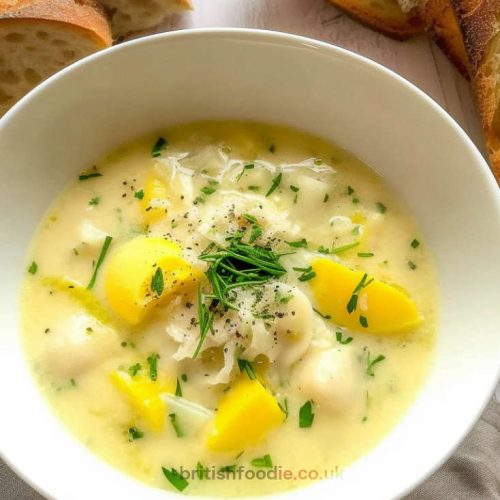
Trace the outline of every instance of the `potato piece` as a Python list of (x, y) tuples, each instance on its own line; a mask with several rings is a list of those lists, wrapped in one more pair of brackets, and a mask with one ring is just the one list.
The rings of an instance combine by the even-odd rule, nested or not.
[(353, 364), (353, 350), (349, 347), (324, 350), (315, 350), (311, 352), (300, 362), (295, 366), (292, 378), (292, 383), (306, 398), (314, 400), (315, 403), (332, 411), (340, 411), (350, 405), (354, 400), (356, 393), (356, 371)]
[[(136, 325), (143, 320), (153, 307), (170, 300), (180, 293), (188, 293), (196, 281), (202, 277), (202, 272), (193, 267), (181, 257), (181, 249), (176, 243), (158, 237), (150, 238), (141, 236), (131, 240), (124, 244), (109, 258), (105, 276), (105, 290), (110, 305), (115, 312), (132, 325)], [(161, 272), (162, 291), (159, 295), (153, 288), (152, 281), (159, 268)]]
[(92, 292), (77, 282), (66, 278), (56, 277), (44, 277), (42, 280), (42, 284), (47, 287), (66, 294), (98, 321), (108, 326), (113, 326), (113, 321), (108, 312), (99, 301)]
[(263, 439), (267, 433), (284, 421), (285, 416), (274, 397), (270, 394), (258, 380), (253, 380), (243, 377), (236, 382), (230, 391), (221, 399), (207, 443), (208, 447), (214, 451), (239, 451), (249, 446), (253, 446)]
[(139, 202), (147, 225), (154, 223), (163, 218), (167, 212), (168, 187), (162, 178), (154, 174), (150, 174), (146, 179), (143, 190), (143, 199)]
[(175, 389), (173, 381), (154, 381), (147, 377), (139, 374), (133, 377), (129, 374), (123, 371), (117, 371), (111, 372), (110, 377), (113, 384), (125, 397), (134, 409), (137, 414), (145, 423), (152, 432), (161, 432), (164, 427), (167, 405), (161, 397), (161, 393), (172, 393)]
[[(359, 291), (356, 308), (350, 314), (347, 306), (350, 301), (354, 291), (363, 278), (364, 273), (360, 271), (354, 271), (334, 261), (322, 258), (314, 260), (311, 264), (316, 275), (309, 283), (315, 300), (317, 309), (324, 315), (330, 315), (333, 321), (339, 325), (359, 331), (375, 334), (393, 334), (407, 331), (415, 327), (420, 323), (421, 319), (414, 303), (403, 291), (391, 285), (375, 280)], [(363, 316), (367, 322), (363, 325)]]

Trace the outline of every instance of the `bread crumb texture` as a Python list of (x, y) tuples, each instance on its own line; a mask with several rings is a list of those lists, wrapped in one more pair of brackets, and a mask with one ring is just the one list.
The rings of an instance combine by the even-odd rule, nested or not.
[(44, 79), (77, 60), (111, 45), (111, 35), (107, 21), (103, 14), (89, 2), (76, 2), (72, 0), (40, 0), (30, 1), (0, 0), (0, 116), (4, 114), (11, 106)]

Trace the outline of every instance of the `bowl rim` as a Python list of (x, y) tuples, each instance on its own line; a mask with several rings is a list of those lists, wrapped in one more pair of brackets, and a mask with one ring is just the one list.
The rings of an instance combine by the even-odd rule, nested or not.
[[(248, 28), (220, 28), (192, 28), (154, 34), (127, 41), (86, 56), (50, 76), (15, 103), (0, 120), (0, 134), (14, 116), (23, 112), (24, 108), (57, 80), (64, 79), (66, 75), (97, 60), (105, 60), (115, 54), (143, 45), (155, 44), (164, 40), (177, 39), (210, 38), (226, 38), (230, 40), (257, 41), (263, 43), (279, 43), (283, 46), (294, 47), (305, 47), (322, 53), (327, 56), (333, 54), (344, 58), (357, 65), (367, 67), (372, 71), (392, 80), (405, 87), (413, 94), (415, 99), (419, 99), (444, 120), (446, 124), (458, 135), (461, 141), (469, 150), (474, 159), (474, 165), (470, 168), (475, 168), (477, 176), (481, 176), (496, 209), (498, 217), (500, 217), (500, 192), (496, 180), (485, 159), (471, 139), (462, 128), (443, 107), (417, 86), (394, 71), (367, 57), (330, 43), (299, 35), (271, 30)], [(488, 403), (500, 378), (500, 362), (497, 374), (490, 387), (485, 387), (483, 402), (457, 438), (453, 446), (444, 453), (429, 461), (427, 466), (415, 474), (413, 481), (398, 493), (400, 497), (408, 494), (429, 477), (448, 460), (475, 425)], [(55, 498), (44, 484), (31, 479), (22, 469), (22, 464), (12, 462), (7, 455), (3, 453), (0, 445), (0, 456), (8, 466), (25, 482), (41, 494), (48, 498)]]

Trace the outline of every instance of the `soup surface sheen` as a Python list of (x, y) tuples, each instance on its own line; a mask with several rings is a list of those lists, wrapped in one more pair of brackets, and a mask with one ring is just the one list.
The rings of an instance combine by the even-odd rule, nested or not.
[[(305, 485), (313, 480), (341, 474), (343, 468), (367, 452), (396, 424), (413, 400), (427, 373), (434, 343), (437, 288), (430, 254), (411, 216), (374, 172), (348, 153), (320, 139), (284, 127), (238, 122), (207, 122), (179, 126), (123, 146), (79, 177), (59, 195), (40, 225), (30, 251), (27, 276), (22, 291), (23, 336), (38, 385), (61, 420), (90, 450), (135, 478), (165, 489), (185, 489), (186, 493), (230, 496), (269, 493)], [(190, 470), (187, 485), (176, 473)], [(266, 472), (268, 479), (251, 479)]]

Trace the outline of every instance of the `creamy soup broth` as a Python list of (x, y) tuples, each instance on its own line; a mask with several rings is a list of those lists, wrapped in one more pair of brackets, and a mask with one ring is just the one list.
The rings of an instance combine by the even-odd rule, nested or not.
[[(323, 140), (288, 128), (253, 123), (207, 122), (175, 127), (122, 146), (71, 183), (52, 204), (35, 235), (28, 257), (28, 270), (21, 296), (24, 341), (37, 383), (58, 417), (89, 449), (130, 476), (158, 487), (194, 494), (243, 495), (268, 493), (298, 487), (325, 476), (334, 476), (373, 447), (397, 423), (413, 401), (429, 369), (435, 335), (437, 288), (431, 255), (412, 217), (379, 176), (350, 154)], [(247, 271), (252, 264), (238, 261), (233, 274), (213, 261), (228, 251), (268, 252), (263, 257), (276, 274), (269, 278), (267, 270)], [(222, 292), (230, 307), (225, 307), (214, 292), (210, 272), (237, 285)], [(255, 394), (257, 409), (241, 408), (237, 392)], [(244, 478), (246, 471), (272, 471), (275, 476), (265, 480)], [(240, 269), (255, 281), (260, 283), (237, 286)], [(183, 484), (174, 475), (181, 470), (197, 470), (194, 474)], [(243, 466), (242, 479), (233, 478), (233, 467)], [(206, 338), (200, 344), (200, 330), (206, 326)], [(220, 478), (200, 474), (203, 468)], [(226, 255), (228, 268), (236, 262)], [(200, 260), (201, 254), (217, 256)]]

